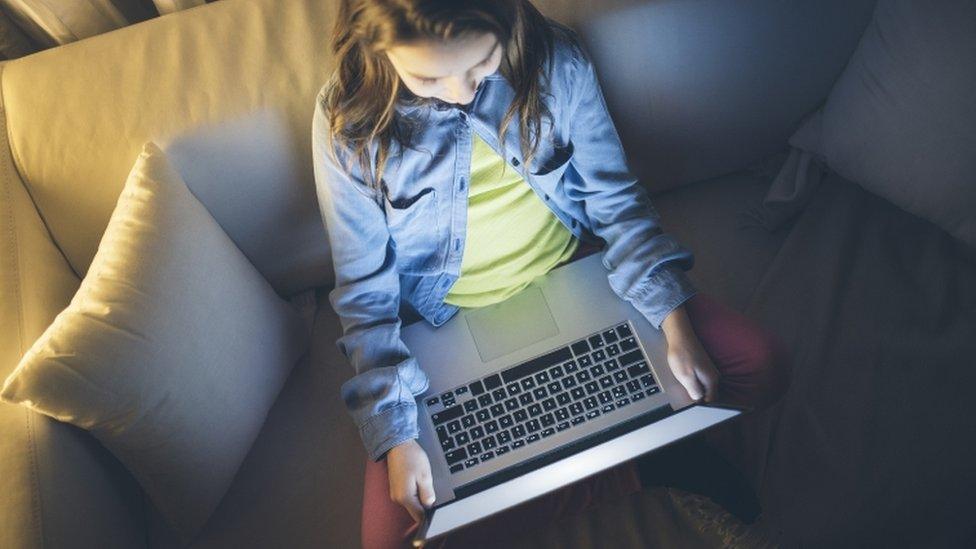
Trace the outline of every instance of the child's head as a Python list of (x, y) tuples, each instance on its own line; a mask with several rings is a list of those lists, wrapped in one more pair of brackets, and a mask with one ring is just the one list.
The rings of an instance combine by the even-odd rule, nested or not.
[[(437, 100), (464, 105), (471, 101), (484, 77), (498, 71), (514, 89), (516, 95), (499, 125), (499, 133), (502, 137), (513, 116), (520, 116), (523, 154), (528, 161), (539, 137), (542, 116), (550, 116), (541, 99), (549, 80), (542, 70), (552, 54), (553, 33), (545, 18), (526, 0), (341, 0), (331, 41), (336, 63), (324, 105), (330, 124), (330, 138), (335, 139), (358, 160), (371, 185), (378, 188), (390, 146), (394, 142), (405, 148), (410, 147), (411, 125), (397, 117), (396, 102), (418, 105)], [(378, 146), (376, 158), (370, 159), (368, 147), (375, 140)]]

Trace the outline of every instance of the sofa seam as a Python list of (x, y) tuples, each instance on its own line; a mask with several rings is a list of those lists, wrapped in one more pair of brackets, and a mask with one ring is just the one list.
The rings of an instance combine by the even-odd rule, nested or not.
[[(15, 216), (10, 189), (12, 173), (14, 169), (10, 155), (0, 153), (2, 157), (2, 172), (4, 201), (8, 213), (7, 229), (9, 233), (11, 246), (10, 252), (11, 268), (14, 272), (13, 296), (17, 309), (17, 330), (18, 352), (24, 352), (24, 335), (23, 314), (24, 308), (20, 262), (21, 258), (17, 236)], [(31, 409), (25, 408), (29, 453), (32, 499), (31, 513), (32, 525), (37, 540), (42, 548), (45, 546), (41, 507), (41, 495), (36, 455), (37, 451), (34, 436), (34, 426)], [(6, 63), (0, 65), (0, 124), (2, 124), (9, 151), (10, 145), (5, 105), (2, 92), (2, 77)]]
[(18, 160), (20, 156), (12, 136), (9, 122), (6, 116), (5, 78), (3, 78), (3, 73), (7, 63), (0, 63), (0, 106), (4, 113), (4, 130), (10, 156), (10, 162), (12, 170), (18, 177), (48, 235), (51, 242), (58, 251), (71, 271), (79, 280), (83, 278), (83, 274), (77, 271), (51, 229), (31, 190), (30, 186), (26, 184), (27, 179), (22, 168), (23, 163)]

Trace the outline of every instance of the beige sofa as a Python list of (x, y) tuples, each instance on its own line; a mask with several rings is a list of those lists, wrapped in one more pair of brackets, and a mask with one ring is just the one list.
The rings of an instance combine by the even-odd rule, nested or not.
[[(0, 377), (10, 373), (23, 353), (69, 301), (89, 265), (131, 165), (147, 139), (164, 145), (190, 187), (240, 248), (282, 296), (293, 297), (313, 288), (319, 297), (312, 352), (294, 370), (229, 492), (193, 547), (354, 547), (358, 545), (364, 450), (339, 398), (338, 386), (352, 373), (334, 345), (340, 325), (326, 298), (333, 277), (327, 239), (316, 205), (310, 156), (310, 129), (314, 98), (333, 65), (327, 46), (335, 3), (325, 0), (222, 0), (0, 64), (0, 366)], [(0, 547), (175, 547), (175, 542), (142, 490), (120, 463), (86, 432), (14, 405), (0, 404)], [(706, 182), (660, 195), (656, 203), (668, 224), (699, 253), (696, 281), (740, 309), (777, 248), (777, 236), (742, 236), (734, 231), (734, 211), (763, 193), (770, 174), (752, 171), (722, 183)], [(699, 512), (675, 504), (668, 490), (650, 490), (524, 540), (525, 545), (570, 546), (714, 546), (730, 533), (700, 528)], [(709, 155), (708, 143), (693, 143), (695, 151), (668, 164), (651, 186), (656, 191), (739, 168), (781, 148), (799, 115), (817, 103), (853, 46), (863, 22), (854, 22), (824, 71), (824, 83), (799, 100), (772, 131), (766, 126), (763, 141), (734, 160), (712, 154), (708, 170), (693, 155)], [(549, 15), (574, 26), (640, 3), (621, 0), (600, 4), (552, 0), (535, 2)], [(611, 67), (608, 49), (594, 48), (612, 106), (628, 101), (642, 114), (645, 106), (631, 96), (633, 69)], [(629, 146), (639, 147), (641, 137), (632, 117), (620, 126)], [(615, 39), (607, 27), (595, 26), (586, 40)], [(728, 249), (747, 250), (736, 259), (747, 268), (730, 270)], [(644, 156), (635, 159), (642, 173), (650, 173)], [(708, 227), (685, 222), (703, 216), (709, 219)], [(756, 477), (762, 462), (745, 458)]]

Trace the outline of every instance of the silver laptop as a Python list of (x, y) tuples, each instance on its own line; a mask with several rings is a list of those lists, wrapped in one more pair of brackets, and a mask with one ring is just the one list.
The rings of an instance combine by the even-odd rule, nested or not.
[(666, 361), (666, 344), (662, 332), (654, 328), (638, 311), (611, 291), (600, 252), (554, 269), (502, 303), (475, 309), (463, 309), (439, 328), (419, 321), (402, 328), (401, 337), (430, 377), (430, 389), (418, 398), (420, 443), (430, 458), (436, 499), (413, 541), (418, 548), (432, 539), (733, 418), (744, 410), (725, 406), (693, 403), (672, 375)]

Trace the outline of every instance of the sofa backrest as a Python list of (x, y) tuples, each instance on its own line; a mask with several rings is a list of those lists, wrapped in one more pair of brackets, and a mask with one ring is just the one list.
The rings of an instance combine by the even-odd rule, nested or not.
[(805, 115), (821, 104), (848, 61), (871, 17), (875, 0), (656, 0), (613, 10), (584, 22), (579, 29), (594, 58), (607, 100), (628, 153), (629, 164), (647, 188), (657, 191), (735, 171), (786, 147), (787, 141)]
[[(314, 99), (333, 66), (328, 44), (335, 6), (334, 0), (225, 0), (155, 19), (6, 63), (1, 82), (14, 163), (54, 241), (79, 277), (85, 275), (128, 172), (145, 140), (154, 140), (166, 149), (191, 188), (247, 256), (283, 296), (332, 282), (331, 259), (315, 196), (310, 155), (310, 133)], [(634, 1), (535, 0), (542, 12), (581, 30), (596, 59), (614, 113), (635, 164), (651, 176), (644, 179), (652, 188), (686, 181), (723, 170), (783, 143), (801, 115), (824, 96), (867, 20), (867, 1), (821, 0), (754, 0), (731, 3), (720, 0)]]

